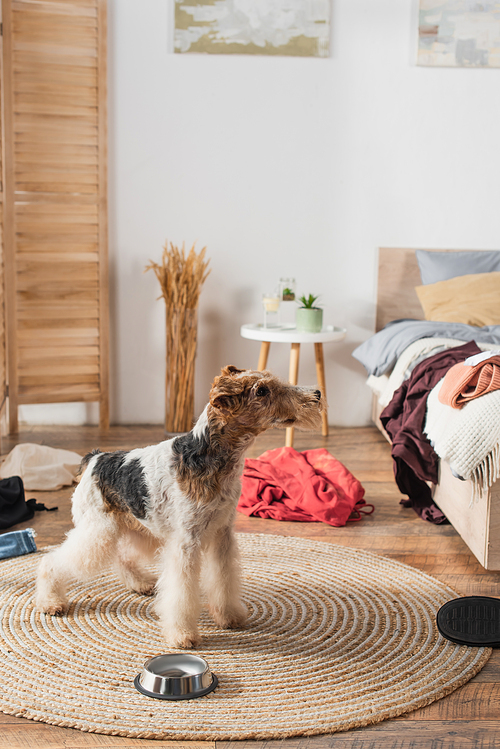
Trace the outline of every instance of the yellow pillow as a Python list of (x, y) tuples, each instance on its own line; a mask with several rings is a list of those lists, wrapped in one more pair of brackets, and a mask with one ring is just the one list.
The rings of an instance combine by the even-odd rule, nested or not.
[(500, 272), (466, 275), (435, 283), (414, 287), (424, 312), (426, 320), (463, 323), (481, 327), (487, 325), (500, 324)]

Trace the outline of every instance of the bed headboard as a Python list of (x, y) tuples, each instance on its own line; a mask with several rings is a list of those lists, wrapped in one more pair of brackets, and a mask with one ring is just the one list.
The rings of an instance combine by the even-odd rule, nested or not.
[[(421, 285), (420, 273), (414, 249), (379, 248), (376, 325), (377, 332), (392, 320), (404, 318), (424, 319), (423, 311), (415, 291), (415, 286)], [(426, 251), (452, 251), (450, 250), (430, 250)]]

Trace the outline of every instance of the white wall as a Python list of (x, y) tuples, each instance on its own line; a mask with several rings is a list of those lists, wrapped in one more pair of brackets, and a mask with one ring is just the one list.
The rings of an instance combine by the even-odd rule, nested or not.
[[(212, 269), (201, 296), (197, 369), (196, 411), (203, 407), (211, 381), (222, 365), (256, 366), (259, 344), (239, 338), (240, 324), (261, 319), (260, 294), (284, 276), (296, 277), (299, 293), (320, 293), (326, 322), (348, 327), (344, 343), (324, 345), (331, 424), (362, 425), (369, 422), (369, 396), (363, 368), (351, 356), (351, 350), (373, 332), (378, 246), (473, 249), (499, 249), (500, 161), (500, 70), (422, 68), (415, 65), (417, 0), (333, 0), (331, 56), (327, 59), (172, 54), (171, 0), (109, 0), (110, 96), (110, 234), (112, 346), (112, 420), (119, 423), (162, 422), (164, 410), (164, 306), (154, 274), (142, 272), (150, 259), (159, 260), (165, 240), (207, 247)], [(285, 377), (289, 368), (287, 346), (272, 345), (269, 367)], [(303, 384), (316, 382), (312, 350), (303, 345), (299, 378)], [(31, 407), (29, 418), (36, 419), (37, 407)]]

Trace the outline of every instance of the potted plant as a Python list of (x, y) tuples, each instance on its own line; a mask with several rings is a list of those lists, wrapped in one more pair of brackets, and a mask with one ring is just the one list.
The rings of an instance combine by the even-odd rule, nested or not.
[(307, 297), (304, 295), (298, 298), (301, 305), (296, 311), (296, 329), (301, 332), (306, 332), (315, 333), (321, 331), (323, 323), (323, 309), (315, 304), (318, 297), (310, 294)]
[(282, 301), (295, 301), (295, 278), (280, 278), (280, 294)]

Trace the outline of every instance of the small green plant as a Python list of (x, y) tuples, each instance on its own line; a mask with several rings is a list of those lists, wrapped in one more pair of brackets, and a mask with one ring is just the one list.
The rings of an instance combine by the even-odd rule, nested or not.
[(314, 302), (320, 297), (309, 294), (307, 297), (304, 295), (299, 298), (301, 308), (310, 309), (320, 309)]

